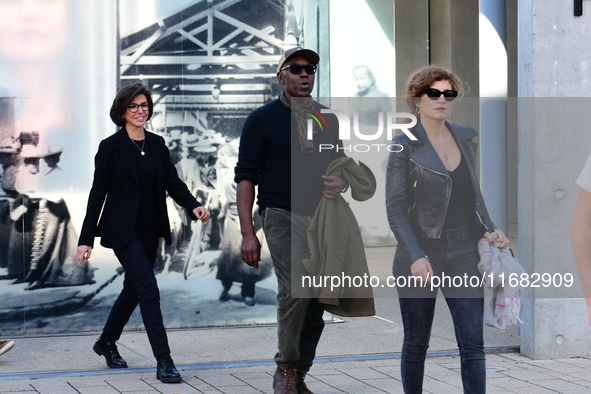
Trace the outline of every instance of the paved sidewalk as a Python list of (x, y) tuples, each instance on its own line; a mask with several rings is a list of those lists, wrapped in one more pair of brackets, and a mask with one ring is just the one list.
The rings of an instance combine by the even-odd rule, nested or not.
[[(179, 384), (162, 384), (155, 378), (155, 362), (145, 333), (141, 331), (125, 331), (118, 343), (120, 352), (132, 368), (116, 370), (107, 369), (103, 358), (92, 352), (92, 346), (99, 333), (14, 338), (17, 344), (14, 349), (0, 357), (0, 393), (86, 394), (211, 393), (243, 394), (252, 393), (272, 393), (272, 377), (275, 367), (272, 357), (276, 350), (276, 325), (267, 326), (174, 330), (167, 331), (173, 358), (185, 381)], [(308, 386), (315, 394), (349, 393), (353, 394), (402, 393), (400, 378), (400, 355), (403, 333), (398, 302), (395, 298), (376, 298), (376, 317), (338, 319), (327, 325), (317, 350), (317, 358), (307, 379)], [(520, 342), (517, 327), (510, 327), (505, 332), (485, 326), (484, 334), (487, 351), (487, 394), (512, 393), (526, 394), (565, 393), (591, 393), (591, 357), (554, 360), (531, 360), (517, 353)], [(429, 356), (426, 363), (424, 393), (462, 393), (459, 361), (453, 325), (444, 300), (439, 300), (436, 307)], [(381, 275), (388, 275), (392, 251), (385, 248), (375, 248), (368, 253), (370, 261), (383, 261)]]
[[(92, 352), (91, 348), (98, 334), (17, 338), (15, 349), (0, 357), (0, 393), (86, 394), (211, 393), (241, 394), (245, 393), (272, 393), (271, 382), (275, 367), (271, 357), (275, 351), (276, 326), (172, 330), (169, 334), (173, 357), (185, 381), (179, 384), (162, 384), (155, 377), (155, 364), (146, 335), (140, 331), (124, 332), (118, 348), (132, 369), (108, 370), (103, 359)], [(378, 317), (344, 319), (339, 323), (327, 324), (317, 352), (318, 357), (307, 379), (308, 386), (317, 394), (345, 393), (358, 394), (385, 393), (402, 393), (400, 378), (400, 352), (403, 332), (398, 321), (397, 301), (381, 299), (377, 305)], [(519, 340), (516, 328), (500, 331), (485, 327), (485, 342), (487, 349), (487, 393), (543, 394), (548, 393), (591, 393), (591, 358), (533, 361), (517, 353)], [(451, 322), (444, 301), (437, 304), (429, 357), (427, 361), (424, 385), (425, 393), (461, 393), (460, 363)]]
[[(7, 393), (82, 394), (139, 393), (222, 393), (233, 394), (272, 393), (271, 384), (274, 365), (270, 362), (266, 365), (243, 366), (219, 365), (179, 365), (184, 381), (179, 384), (163, 384), (156, 380), (153, 367), (123, 370), (101, 370), (60, 373), (53, 377), (48, 373), (45, 377), (10, 379), (0, 376), (0, 393)], [(591, 392), (591, 358), (578, 358), (534, 361), (515, 353), (487, 355), (487, 394), (506, 393), (534, 394), (557, 393), (581, 394)], [(328, 358), (319, 359), (307, 379), (308, 387), (317, 394), (348, 393), (354, 394), (391, 393), (402, 393), (400, 378), (400, 361), (385, 354), (382, 359), (359, 361), (332, 361)], [(459, 356), (434, 356), (427, 359), (424, 386), (425, 393), (462, 393)]]

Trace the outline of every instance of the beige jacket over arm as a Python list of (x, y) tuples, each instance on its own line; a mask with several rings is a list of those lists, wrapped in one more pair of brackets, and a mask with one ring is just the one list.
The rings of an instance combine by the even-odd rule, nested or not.
[[(324, 286), (314, 289), (320, 304), (326, 311), (343, 317), (364, 316), (370, 316), (375, 314), (375, 310), (372, 289), (369, 285), (369, 272), (363, 242), (358, 224), (354, 214), (343, 197), (340, 195), (333, 199), (322, 198), (315, 212), (308, 230), (308, 241), (310, 253), (307, 259), (303, 260), (303, 264), (310, 275), (322, 277), (327, 276), (334, 276), (342, 279), (343, 275), (353, 278), (357, 276), (362, 277), (367, 274), (367, 287), (342, 286), (331, 288), (329, 280), (329, 286)], [(344, 157), (334, 160), (329, 166), (325, 174), (343, 178), (350, 185), (353, 198), (358, 201), (365, 201), (372, 197), (376, 188), (375, 177), (369, 168), (362, 163), (357, 164), (353, 158)]]

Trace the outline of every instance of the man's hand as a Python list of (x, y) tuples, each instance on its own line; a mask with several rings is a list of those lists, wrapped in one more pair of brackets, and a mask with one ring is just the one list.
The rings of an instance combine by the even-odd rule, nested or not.
[(323, 175), (322, 177), (325, 188), (323, 193), (324, 197), (329, 198), (327, 199), (332, 199), (338, 196), (347, 186), (345, 180), (337, 176), (329, 176)]
[(243, 235), (243, 238), (241, 248), (241, 256), (243, 261), (247, 264), (254, 267), (257, 271), (259, 267), (259, 261), (261, 260), (260, 253), (261, 249), (261, 245), (257, 236), (254, 233), (250, 234)]
[(92, 250), (92, 246), (82, 245), (81, 245), (77, 247), (76, 259), (80, 262), (81, 266), (82, 265), (90, 258)]
[(202, 206), (195, 208), (192, 212), (196, 217), (199, 220), (203, 223), (207, 222), (208, 221), (210, 217), (210, 213)]

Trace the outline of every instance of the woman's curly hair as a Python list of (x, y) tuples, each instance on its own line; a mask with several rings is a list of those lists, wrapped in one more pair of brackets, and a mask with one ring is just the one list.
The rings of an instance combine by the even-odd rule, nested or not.
[(447, 81), (451, 84), (452, 90), (458, 91), (459, 95), (464, 93), (463, 85), (461, 80), (455, 73), (450, 70), (437, 65), (429, 65), (419, 69), (410, 75), (406, 84), (405, 101), (411, 113), (417, 116), (419, 115), (417, 106), (416, 105), (418, 98), (422, 95), (424, 90), (430, 87), (434, 82), (441, 81)]

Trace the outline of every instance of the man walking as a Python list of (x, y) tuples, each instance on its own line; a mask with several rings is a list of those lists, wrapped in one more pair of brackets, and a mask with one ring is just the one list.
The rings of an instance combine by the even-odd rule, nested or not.
[[(234, 172), (237, 185), (237, 204), (242, 236), (241, 255), (246, 263), (258, 269), (261, 245), (253, 229), (252, 210), (255, 197), (255, 186), (258, 185), (257, 203), (263, 222), (263, 229), (272, 258), (278, 282), (278, 351), (275, 357), (277, 368), (273, 381), (274, 393), (291, 394), (313, 393), (305, 386), (304, 379), (313, 362), (317, 345), (324, 327), (323, 310), (314, 299), (292, 297), (292, 278), (304, 272), (301, 262), (308, 253), (306, 230), (322, 196), (330, 199), (339, 195), (348, 185), (343, 179), (335, 176), (323, 176), (330, 162), (345, 155), (335, 149), (324, 149), (325, 146), (340, 146), (337, 121), (322, 129), (317, 123), (313, 123), (313, 140), (308, 139), (307, 117), (302, 109), (308, 108), (318, 112), (322, 107), (311, 98), (319, 55), (311, 50), (297, 47), (285, 51), (278, 63), (277, 76), (279, 83), (284, 85), (284, 91), (279, 98), (253, 111), (245, 121), (241, 136), (238, 162)], [(292, 102), (292, 98), (299, 98), (296, 104)]]

